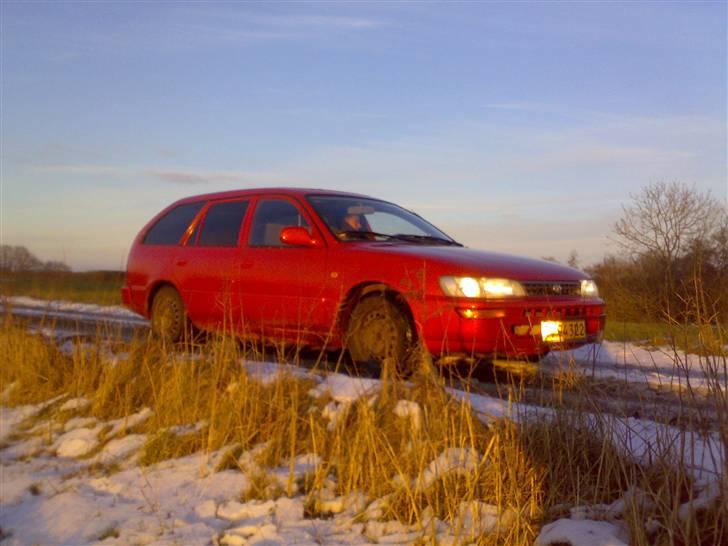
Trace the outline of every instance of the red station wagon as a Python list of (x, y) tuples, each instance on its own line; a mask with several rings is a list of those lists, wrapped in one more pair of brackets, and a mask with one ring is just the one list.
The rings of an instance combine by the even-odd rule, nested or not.
[(379, 361), (391, 357), (402, 362), (409, 349), (419, 344), (438, 357), (446, 355), (512, 359), (537, 358), (555, 347), (572, 347), (599, 340), (605, 324), (605, 307), (594, 282), (583, 272), (556, 263), (465, 248), (416, 214), (391, 203), (361, 195), (317, 189), (279, 188), (232, 191), (196, 196), (177, 201), (153, 218), (136, 237), (129, 255), (126, 282), (121, 294), (125, 305), (150, 319), (153, 332), (170, 341), (181, 340), (192, 326), (203, 330), (224, 330), (246, 338), (288, 342), (333, 349), (346, 348), (355, 361)]

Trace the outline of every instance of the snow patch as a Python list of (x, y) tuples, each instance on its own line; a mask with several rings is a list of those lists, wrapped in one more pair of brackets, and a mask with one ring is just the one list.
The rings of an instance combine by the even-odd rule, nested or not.
[(272, 515), (275, 509), (275, 503), (272, 501), (252, 501), (244, 504), (234, 500), (231, 500), (220, 506), (217, 511), (217, 517), (233, 521), (237, 521), (245, 519), (266, 517)]
[(48, 407), (66, 397), (65, 393), (40, 404), (28, 405), (12, 408), (0, 406), (0, 443), (13, 433), (19, 424), (28, 419), (37, 415)]
[(417, 432), (421, 429), (423, 420), (422, 415), (422, 410), (420, 406), (417, 402), (405, 400), (399, 400), (394, 409), (395, 415), (402, 418), (409, 418), (411, 422), (413, 430)]
[(694, 354), (686, 354), (669, 347), (651, 348), (642, 347), (634, 343), (605, 341), (600, 344), (589, 344), (569, 351), (553, 351), (542, 360), (542, 364), (553, 368), (574, 367), (590, 377), (621, 380), (631, 383), (645, 383), (654, 387), (673, 389), (681, 389), (688, 388), (705, 390), (719, 386), (725, 391), (728, 387), (728, 379), (719, 366), (716, 377), (715, 359)]
[(143, 408), (143, 409), (135, 413), (125, 417), (108, 422), (112, 426), (111, 427), (106, 436), (109, 437), (115, 436), (121, 432), (132, 428), (148, 420), (153, 414), (152, 410), (148, 408)]
[(614, 524), (601, 521), (581, 520), (561, 519), (552, 523), (545, 525), (536, 539), (534, 545), (539, 546), (561, 545), (566, 544), (572, 546), (628, 546), (628, 539), (624, 530), (620, 527)]
[(85, 398), (79, 397), (68, 400), (60, 407), (60, 411), (78, 411), (84, 409), (90, 405), (90, 401)]
[(14, 306), (39, 309), (46, 311), (54, 311), (71, 312), (131, 319), (139, 320), (143, 318), (139, 315), (122, 306), (104, 306), (72, 302), (61, 300), (46, 300), (22, 296), (12, 296), (3, 299), (3, 305), (10, 304)]
[(337, 424), (345, 420), (351, 406), (351, 402), (343, 402), (338, 404), (334, 401), (330, 401), (322, 410), (322, 416), (329, 421), (327, 428), (330, 432), (336, 428)]
[(319, 398), (328, 394), (337, 402), (353, 402), (362, 397), (369, 396), (378, 392), (381, 387), (381, 382), (375, 379), (352, 377), (339, 374), (330, 374), (320, 383), (308, 392), (312, 397)]
[(98, 426), (92, 429), (86, 428), (80, 428), (72, 430), (60, 436), (56, 441), (52, 449), (61, 457), (77, 458), (86, 455), (98, 445), (98, 435), (101, 430), (102, 426)]
[(456, 529), (461, 537), (475, 538), (481, 535), (493, 533), (499, 528), (507, 528), (514, 520), (516, 516), (515, 512), (509, 511), (502, 512), (495, 506), (477, 500), (473, 501), (460, 503), (457, 510), (457, 514), (455, 519)]
[(182, 425), (173, 426), (168, 429), (171, 433), (177, 436), (183, 436), (193, 434), (200, 432), (206, 428), (210, 423), (206, 420), (202, 420), (198, 422)]
[(433, 460), (418, 478), (414, 484), (417, 489), (425, 489), (430, 486), (440, 478), (448, 474), (454, 473), (466, 476), (471, 476), (477, 470), (481, 457), (477, 450), (469, 448), (447, 448), (437, 458)]
[(97, 420), (92, 417), (76, 417), (67, 421), (63, 426), (63, 430), (66, 432), (79, 428), (87, 428), (92, 426), (96, 424)]
[(139, 451), (144, 445), (147, 439), (146, 435), (138, 434), (132, 434), (120, 438), (109, 441), (97, 455), (95, 458), (95, 462), (103, 464), (109, 464), (118, 462), (127, 458), (131, 455)]
[(288, 364), (280, 364), (269, 362), (248, 361), (243, 359), (241, 364), (251, 378), (265, 385), (269, 385), (282, 378), (289, 377), (299, 379), (307, 379), (318, 378), (313, 373), (300, 367)]

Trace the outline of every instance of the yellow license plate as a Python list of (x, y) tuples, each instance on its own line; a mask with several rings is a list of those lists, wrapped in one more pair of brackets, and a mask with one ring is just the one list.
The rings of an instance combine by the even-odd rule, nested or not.
[(542, 339), (547, 342), (559, 342), (577, 340), (581, 340), (586, 338), (586, 332), (585, 321), (541, 321), (541, 331)]

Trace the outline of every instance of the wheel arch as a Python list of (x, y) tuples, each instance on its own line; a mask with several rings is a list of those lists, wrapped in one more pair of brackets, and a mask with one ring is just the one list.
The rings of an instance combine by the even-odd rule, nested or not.
[(172, 282), (165, 279), (155, 281), (151, 286), (150, 286), (146, 300), (146, 306), (145, 310), (148, 317), (151, 316), (152, 305), (155, 297), (159, 290), (166, 286), (169, 286), (176, 290), (181, 296), (181, 294), (179, 290)]
[(419, 334), (413, 312), (406, 298), (402, 293), (386, 283), (372, 280), (360, 282), (349, 289), (339, 308), (337, 322), (339, 329), (342, 335), (346, 333), (351, 315), (359, 302), (366, 297), (373, 295), (380, 295), (397, 307), (405, 316), (410, 327), (413, 343), (419, 339)]

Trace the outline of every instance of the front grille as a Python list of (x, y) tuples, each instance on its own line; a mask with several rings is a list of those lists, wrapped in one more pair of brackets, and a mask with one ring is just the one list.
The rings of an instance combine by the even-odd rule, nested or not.
[(581, 287), (579, 282), (562, 282), (534, 281), (532, 282), (522, 282), (525, 291), (527, 296), (581, 296)]
[(532, 308), (524, 309), (523, 314), (526, 317), (530, 320), (561, 320), (577, 318), (583, 318), (592, 313), (590, 308), (581, 306), (575, 306), (573, 307), (558, 307)]

